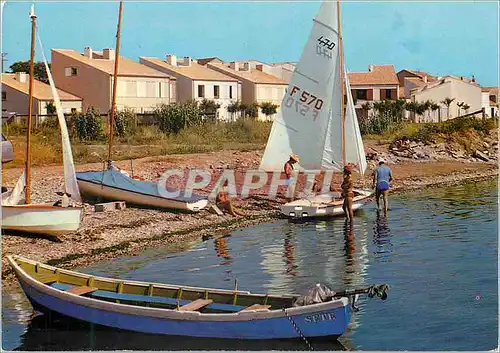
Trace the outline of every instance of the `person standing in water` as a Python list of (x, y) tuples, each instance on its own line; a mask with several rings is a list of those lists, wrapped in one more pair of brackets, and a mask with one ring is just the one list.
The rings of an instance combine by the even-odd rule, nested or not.
[[(297, 155), (292, 153), (290, 156), (289, 160), (285, 163), (284, 167), (284, 171), (286, 179), (285, 185), (286, 185), (288, 189), (292, 183), (293, 183), (294, 179), (292, 176), (293, 169), (294, 169), (293, 165), (299, 162), (299, 159)], [(290, 201), (293, 201), (294, 197), (294, 193), (291, 193)]]
[(388, 196), (390, 185), (391, 180), (392, 182), (392, 173), (390, 168), (385, 165), (385, 160), (381, 158), (379, 160), (379, 166), (375, 170), (373, 176), (373, 183), (372, 187), (376, 187), (376, 199), (377, 209), (380, 210), (380, 197), (383, 196), (384, 204), (384, 210), (386, 215), (388, 212)]
[(353, 190), (352, 169), (351, 165), (344, 166), (343, 177), (343, 181), (341, 185), (342, 192), (342, 196), (344, 200), (342, 208), (345, 214), (348, 221), (353, 222), (353, 200), (354, 194)]

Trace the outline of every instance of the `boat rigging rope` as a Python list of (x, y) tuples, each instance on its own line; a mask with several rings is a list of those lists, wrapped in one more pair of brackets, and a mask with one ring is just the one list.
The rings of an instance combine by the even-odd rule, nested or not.
[(286, 311), (287, 310), (283, 307), (282, 309), (288, 319), (296, 331), (299, 336), (305, 343), (311, 352), (312, 351), (314, 350), (312, 346), (305, 336), (299, 328), (293, 319), (288, 314)]

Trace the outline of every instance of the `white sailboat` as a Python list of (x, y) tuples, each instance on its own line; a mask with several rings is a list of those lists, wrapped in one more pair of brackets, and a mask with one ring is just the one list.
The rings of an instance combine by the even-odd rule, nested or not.
[[(34, 68), (35, 37), (36, 31), (36, 17), (34, 13), (34, 6), (32, 6), (30, 16), (32, 21), (30, 71), (29, 101), (26, 164), (26, 168), (20, 177), (13, 190), (2, 196), (2, 229), (44, 234), (56, 235), (74, 232), (79, 228), (83, 213), (83, 207), (66, 207), (63, 201), (62, 206), (57, 206), (50, 204), (31, 204), (31, 139), (33, 92)], [(65, 187), (63, 197), (70, 197), (77, 202), (81, 201), (76, 182), (75, 171), (69, 137), (59, 97), (45, 56), (40, 38), (38, 37), (56, 108), (62, 139)], [(25, 192), (24, 201), (21, 195)]]
[[(356, 171), (363, 175), (368, 168), (348, 78), (343, 69), (342, 41), (340, 15), (340, 2), (324, 1), (314, 20), (314, 24), (300, 60), (297, 64), (286, 93), (282, 101), (280, 112), (275, 119), (261, 163), (260, 169), (268, 171), (280, 171), (292, 152), (300, 157), (299, 170), (310, 172), (317, 172), (327, 170), (342, 171), (344, 166), (350, 164), (354, 165)], [(281, 212), (290, 217), (334, 216), (343, 214), (342, 206), (343, 202), (340, 192), (327, 192), (319, 195), (290, 202), (281, 207)], [(353, 210), (357, 210), (370, 201), (371, 190), (354, 189)], [(344, 107), (344, 92), (347, 92), (347, 106)]]
[(123, 1), (120, 1), (117, 34), (115, 63), (113, 81), (113, 93), (110, 118), (110, 130), (108, 160), (108, 168), (104, 170), (100, 171), (79, 172), (76, 176), (79, 188), (82, 194), (111, 200), (122, 201), (132, 204), (150, 207), (168, 208), (196, 212), (202, 209), (208, 205), (208, 199), (198, 195), (194, 195), (187, 197), (165, 197), (163, 192), (160, 189), (164, 187), (170, 194), (174, 191), (156, 183), (134, 179), (123, 173), (112, 164), (112, 151), (114, 120), (116, 108), (116, 98), (120, 52), (120, 33)]

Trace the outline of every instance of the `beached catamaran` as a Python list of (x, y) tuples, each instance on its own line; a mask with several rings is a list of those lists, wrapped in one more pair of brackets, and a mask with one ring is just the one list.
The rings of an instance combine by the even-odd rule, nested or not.
[(120, 53), (120, 36), (123, 2), (120, 0), (118, 22), (116, 40), (116, 53), (113, 79), (112, 100), (109, 125), (109, 135), (108, 158), (107, 169), (100, 171), (78, 172), (76, 176), (80, 190), (82, 194), (111, 200), (126, 201), (127, 203), (149, 207), (177, 209), (196, 212), (206, 207), (208, 203), (208, 199), (195, 194), (191, 196), (187, 197), (180, 196), (176, 197), (165, 197), (166, 193), (159, 192), (162, 187), (171, 194), (176, 191), (165, 187), (167, 185), (160, 185), (152, 182), (137, 180), (123, 173), (112, 164), (112, 157), (114, 130), (114, 122), (116, 110), (116, 100)]
[[(84, 210), (80, 207), (63, 207), (50, 204), (31, 204), (31, 138), (33, 103), (34, 59), (35, 52), (36, 18), (34, 11), (34, 6), (32, 6), (30, 16), (32, 24), (31, 39), (31, 55), (30, 60), (28, 122), (26, 160), (26, 167), (13, 189), (2, 195), (2, 229), (53, 235), (58, 235), (73, 232), (79, 228)], [(62, 138), (62, 144), (64, 171), (64, 193), (77, 202), (81, 201), (77, 185), (70, 141), (61, 103), (45, 56), (41, 40), (38, 36), (40, 46), (55, 105)], [(24, 191), (25, 196), (23, 201), (22, 195)]]
[[(344, 166), (351, 164), (355, 166), (355, 170), (363, 175), (368, 168), (348, 78), (343, 66), (342, 42), (340, 12), (340, 2), (326, 1), (321, 5), (305, 48), (292, 76), (288, 89), (282, 101), (281, 108), (275, 119), (264, 154), (261, 161), (260, 169), (268, 171), (281, 171), (285, 162), (293, 152), (300, 157), (299, 169), (307, 171), (333, 170), (342, 171)], [(330, 192), (287, 203), (281, 207), (281, 212), (288, 217), (310, 217), (339, 215), (343, 213), (342, 208), (343, 200), (339, 192)], [(354, 189), (353, 209), (357, 210), (367, 203), (373, 192), (369, 190)], [(347, 98), (345, 104), (343, 96)]]
[(35, 310), (44, 313), (56, 313), (64, 316), (110, 327), (146, 333), (205, 338), (234, 339), (280, 339), (322, 337), (338, 337), (346, 332), (357, 295), (366, 294), (370, 297), (378, 296), (383, 300), (387, 299), (388, 286), (380, 285), (354, 290), (334, 293), (318, 283), (306, 296), (257, 294), (239, 290), (218, 289), (105, 278), (52, 267), (18, 256), (8, 256), (8, 262), (13, 269), (23, 290)]

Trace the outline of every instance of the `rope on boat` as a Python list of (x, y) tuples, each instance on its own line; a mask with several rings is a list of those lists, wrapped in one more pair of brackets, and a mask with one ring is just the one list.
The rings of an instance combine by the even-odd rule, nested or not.
[(293, 317), (290, 317), (286, 311), (287, 310), (283, 307), (282, 309), (288, 319), (296, 331), (299, 336), (305, 343), (309, 349), (310, 351), (314, 351), (313, 347), (312, 346), (300, 329), (292, 318)]

